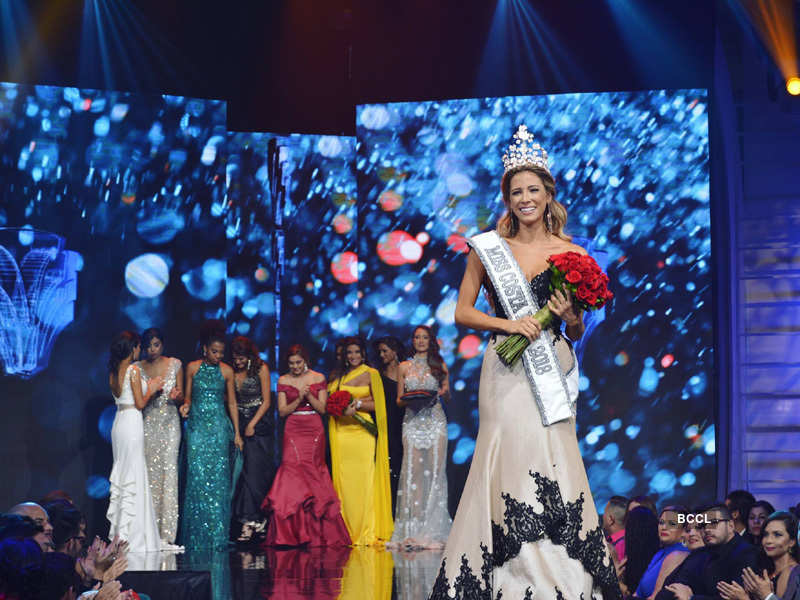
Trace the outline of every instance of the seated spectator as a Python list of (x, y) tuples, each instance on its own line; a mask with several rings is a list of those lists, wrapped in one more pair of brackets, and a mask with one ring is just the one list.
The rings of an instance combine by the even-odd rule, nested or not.
[(654, 600), (670, 600), (675, 597), (672, 592), (665, 588), (681, 579), (691, 572), (700, 572), (708, 559), (707, 553), (701, 551), (704, 547), (702, 528), (698, 526), (699, 519), (703, 519), (702, 508), (695, 508), (689, 513), (693, 518), (687, 518), (683, 528), (682, 541), (683, 545), (689, 550), (689, 554), (665, 579), (661, 590), (655, 593)]
[(46, 511), (38, 504), (31, 502), (26, 502), (17, 505), (9, 509), (8, 513), (20, 515), (29, 517), (41, 527), (42, 531), (36, 534), (33, 539), (38, 543), (44, 552), (48, 552), (53, 550), (52, 528)]
[(53, 541), (55, 551), (64, 553), (76, 558), (81, 554), (86, 540), (86, 522), (82, 514), (71, 502), (61, 499), (45, 505), (44, 508), (48, 514), (53, 530)]
[(725, 500), (725, 505), (731, 513), (736, 533), (743, 536), (747, 530), (747, 518), (750, 508), (755, 502), (754, 496), (749, 492), (745, 490), (734, 490), (729, 493)]
[(759, 573), (748, 567), (743, 571), (743, 584), (720, 582), (718, 589), (723, 600), (755, 599), (760, 600), (800, 600), (800, 572), (797, 536), (798, 530), (798, 521), (791, 513), (782, 511), (773, 514), (767, 519), (764, 525), (763, 543), (761, 551), (770, 567)]
[(626, 512), (629, 513), (633, 508), (638, 507), (644, 507), (650, 510), (655, 517), (658, 514), (655, 502), (650, 496), (640, 495), (632, 498), (628, 501), (627, 510)]
[(31, 518), (16, 514), (2, 514), (0, 517), (0, 540), (7, 539), (15, 539), (19, 540), (26, 539), (33, 539), (35, 536), (43, 531), (42, 527), (36, 524)]
[(759, 500), (752, 505), (748, 513), (747, 524), (747, 531), (742, 537), (758, 548), (761, 546), (761, 540), (762, 528), (767, 519), (775, 510), (773, 506), (768, 502), (763, 500)]
[(639, 506), (629, 510), (625, 523), (626, 549), (626, 559), (616, 564), (618, 576), (620, 580), (620, 587), (625, 595), (631, 594), (633, 590), (636, 590), (651, 560), (659, 549), (659, 539), (657, 519), (655, 514), (643, 506)]
[(0, 541), (0, 598), (27, 600), (38, 600), (40, 596), (40, 590), (42, 579), (42, 561), (43, 553), (38, 543), (31, 539), (20, 539), (8, 538)]
[(609, 545), (613, 548), (619, 562), (625, 558), (625, 534), (624, 521), (628, 502), (627, 498), (620, 496), (613, 496), (609, 499), (602, 516), (602, 527)]
[(660, 548), (653, 556), (645, 571), (635, 592), (636, 598), (649, 598), (660, 591), (667, 576), (682, 563), (689, 553), (687, 548), (682, 544), (683, 525), (679, 521), (678, 515), (686, 516), (689, 512), (686, 508), (678, 506), (667, 506), (660, 512), (658, 523), (658, 532), (660, 544)]
[(663, 589), (671, 591), (677, 600), (708, 600), (718, 597), (718, 585), (720, 581), (728, 583), (735, 581), (741, 585), (742, 581), (742, 572), (745, 567), (753, 568), (757, 562), (757, 553), (755, 548), (744, 540), (736, 533), (730, 510), (723, 504), (710, 507), (702, 512), (705, 519), (702, 523), (705, 548), (700, 552), (707, 553), (707, 559), (698, 570), (684, 570), (678, 580), (668, 585)]
[(40, 593), (43, 600), (75, 600), (80, 588), (80, 580), (76, 573), (75, 566), (75, 558), (60, 552), (53, 552), (44, 554), (42, 584)]

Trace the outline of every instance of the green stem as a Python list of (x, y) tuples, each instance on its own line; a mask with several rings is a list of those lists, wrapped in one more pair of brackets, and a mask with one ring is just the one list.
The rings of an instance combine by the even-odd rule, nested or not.
[(378, 429), (374, 423), (366, 419), (357, 413), (353, 413), (353, 418), (360, 424), (372, 435), (377, 438), (378, 436)]

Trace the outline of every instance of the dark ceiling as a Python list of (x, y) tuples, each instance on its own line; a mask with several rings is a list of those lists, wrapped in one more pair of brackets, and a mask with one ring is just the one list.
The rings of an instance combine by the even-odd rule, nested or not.
[[(354, 133), (355, 104), (374, 101), (414, 100), (554, 92), (709, 86), (711, 81), (714, 14), (714, 2), (707, 0), (536, 0), (502, 0), (507, 15), (510, 2), (536, 12), (540, 29), (537, 35), (522, 20), (509, 18), (489, 34), (497, 3), (490, 0), (318, 0), (264, 1), (224, 0), (211, 3), (186, 0), (136, 0), (127, 12), (111, 6), (120, 0), (86, 0), (88, 5), (100, 6), (109, 67), (104, 71), (100, 55), (81, 57), (81, 48), (99, 21), (90, 18), (83, 27), (84, 2), (49, 2), (37, 0), (25, 4), (41, 45), (15, 66), (6, 54), (0, 62), (3, 80), (178, 94), (229, 100), (229, 129), (279, 132)], [(623, 36), (609, 6), (613, 4), (624, 12), (626, 6), (637, 7)], [(648, 40), (657, 38), (663, 42), (657, 50)]]

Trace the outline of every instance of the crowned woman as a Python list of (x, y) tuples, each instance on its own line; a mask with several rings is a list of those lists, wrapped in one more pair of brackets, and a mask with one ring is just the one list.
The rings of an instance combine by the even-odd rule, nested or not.
[[(496, 230), (473, 237), (454, 316), (459, 325), (492, 332), (482, 364), (479, 392), (479, 428), (473, 459), (431, 598), (435, 600), (454, 598), (519, 600), (618, 598), (620, 593), (597, 514), (578, 445), (575, 426), (575, 404), (578, 393), (578, 366), (572, 343), (585, 333), (581, 313), (575, 307), (570, 292), (550, 289), (549, 256), (569, 251), (587, 254), (564, 233), (568, 213), (558, 200), (546, 153), (522, 125), (503, 159), (504, 169), (501, 186), (506, 213), (498, 222)], [(531, 341), (521, 358), (509, 368), (500, 361), (494, 348), (511, 334), (521, 334)], [(474, 307), (482, 286), (487, 290), (495, 316), (491, 316)], [(545, 329), (531, 315), (546, 304), (555, 318)]]

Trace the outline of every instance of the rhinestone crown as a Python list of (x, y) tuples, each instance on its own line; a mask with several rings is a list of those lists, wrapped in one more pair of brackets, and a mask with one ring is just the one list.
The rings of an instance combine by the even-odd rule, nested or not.
[(533, 142), (534, 135), (529, 132), (526, 125), (520, 125), (513, 137), (513, 141), (502, 158), (505, 173), (513, 168), (525, 165), (540, 167), (550, 173), (548, 162), (548, 154), (539, 144)]

